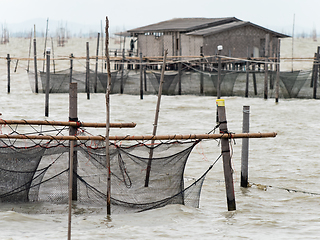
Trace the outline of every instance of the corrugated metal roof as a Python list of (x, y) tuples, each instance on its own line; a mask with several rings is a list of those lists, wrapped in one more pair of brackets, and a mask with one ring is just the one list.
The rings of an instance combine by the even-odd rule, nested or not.
[(271, 30), (252, 23), (250, 22), (240, 21), (236, 21), (238, 22), (234, 22), (223, 24), (216, 26), (203, 29), (197, 30), (187, 33), (187, 35), (191, 35), (204, 36), (213, 35), (218, 33), (236, 28), (237, 28), (250, 25), (251, 26), (259, 28), (265, 31), (273, 34), (277, 36), (278, 37), (290, 37), (290, 36), (276, 32), (275, 32)]
[(240, 21), (240, 20), (234, 17), (229, 17), (225, 18), (176, 18), (169, 20), (161, 22), (130, 30), (128, 30), (128, 32), (135, 33), (156, 32), (162, 32), (177, 31), (184, 32), (192, 31), (203, 28), (208, 27), (214, 26), (216, 24), (220, 24), (232, 21)]

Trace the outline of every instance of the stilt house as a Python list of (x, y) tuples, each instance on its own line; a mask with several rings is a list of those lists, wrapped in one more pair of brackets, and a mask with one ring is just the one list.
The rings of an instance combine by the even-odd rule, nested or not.
[(239, 58), (274, 56), (277, 52), (277, 42), (279, 38), (285, 38), (290, 36), (256, 25), (250, 22), (240, 20), (234, 17), (228, 17), (224, 18), (177, 18), (137, 28), (127, 31), (131, 37), (137, 39), (137, 50), (145, 56), (162, 56), (166, 48), (169, 56), (201, 56), (199, 55), (211, 56), (216, 54), (218, 45), (222, 45), (221, 55)]

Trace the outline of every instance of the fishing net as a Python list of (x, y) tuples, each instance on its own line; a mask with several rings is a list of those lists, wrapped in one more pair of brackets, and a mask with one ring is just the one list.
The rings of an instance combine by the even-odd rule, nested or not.
[[(168, 204), (183, 204), (187, 206), (198, 207), (201, 189), (206, 173), (187, 187), (185, 186), (184, 173), (186, 162), (192, 150), (199, 141), (189, 141), (149, 142), (138, 142), (132, 145), (118, 142), (110, 144), (111, 180), (111, 205), (112, 213), (118, 213), (137, 212), (162, 207)], [(46, 203), (64, 205), (68, 204), (69, 160), (69, 141), (46, 140), (23, 140), (1, 139), (0, 144), (0, 202), (13, 204), (26, 203)], [(74, 148), (77, 160), (77, 166), (74, 170), (74, 188), (76, 192), (73, 198), (77, 203), (84, 206), (102, 208), (106, 206), (107, 172), (105, 141), (82, 141), (78, 140)], [(146, 174), (148, 163), (151, 167), (148, 187), (145, 188)], [(67, 134), (68, 128), (56, 129), (57, 135)], [(12, 134), (18, 134), (17, 129), (12, 129)], [(36, 134), (41, 134), (46, 129), (42, 129)], [(79, 135), (89, 134), (81, 131)], [(152, 149), (152, 158), (149, 157)], [(50, 213), (55, 211), (51, 208)]]
[[(187, 95), (187, 94), (198, 95), (217, 96), (218, 72), (214, 69), (203, 71), (198, 68), (187, 66), (182, 69), (180, 77), (178, 71), (172, 70), (166, 70), (164, 74), (164, 82), (162, 88), (162, 95), (176, 95), (180, 94)], [(123, 94), (140, 95), (142, 90), (145, 95), (158, 94), (161, 74), (161, 70), (145, 70), (141, 71), (138, 69), (121, 69), (111, 71), (111, 94)], [(280, 72), (279, 91), (279, 97), (284, 98), (313, 98), (313, 88), (311, 82), (311, 71), (305, 71)], [(245, 71), (233, 70), (223, 70), (221, 74), (220, 84), (221, 96), (245, 96), (247, 74)], [(69, 93), (70, 70), (68, 69), (50, 74), (50, 93)], [(248, 77), (248, 96), (253, 97), (264, 97), (265, 75), (263, 71), (250, 71)], [(106, 93), (108, 74), (97, 72), (97, 81), (95, 78), (95, 73), (91, 71), (89, 76), (89, 89), (90, 93), (98, 92), (99, 93)], [(78, 83), (78, 92), (86, 92), (86, 72), (73, 71), (72, 77), (72, 81)], [(268, 93), (269, 97), (274, 97), (276, 89), (275, 86), (276, 76), (276, 72), (270, 71), (268, 74)], [(46, 82), (46, 72), (40, 72), (42, 87), (41, 92), (45, 92)], [(29, 72), (29, 79), (34, 92), (34, 74)], [(319, 89), (319, 80), (317, 84)], [(320, 95), (319, 91), (317, 96)]]

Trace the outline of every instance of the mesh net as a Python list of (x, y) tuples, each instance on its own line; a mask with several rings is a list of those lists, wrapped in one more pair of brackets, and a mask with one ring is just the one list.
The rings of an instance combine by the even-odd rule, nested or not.
[[(169, 95), (185, 94), (217, 96), (217, 84), (218, 74), (214, 69), (211, 71), (201, 71), (195, 68), (186, 67), (182, 69), (180, 77), (181, 81), (179, 84), (179, 72), (173, 70), (165, 71), (163, 89), (163, 95)], [(144, 94), (158, 94), (161, 70), (149, 70), (143, 71), (132, 69), (124, 69), (122, 70), (114, 70), (111, 74), (111, 94), (123, 93), (126, 94), (139, 95), (142, 88)], [(280, 83), (279, 97), (284, 98), (313, 98), (313, 88), (311, 82), (311, 71), (280, 72)], [(221, 76), (221, 96), (244, 96), (245, 92), (247, 75), (245, 71), (239, 71), (223, 70)], [(62, 71), (50, 74), (50, 93), (65, 93), (69, 91), (70, 74), (68, 70)], [(264, 97), (264, 89), (265, 75), (263, 71), (249, 72), (249, 78), (248, 93), (250, 97)], [(107, 84), (107, 73), (98, 73), (96, 82), (94, 72), (90, 72), (89, 84), (90, 92), (94, 92), (95, 87), (98, 93), (105, 93)], [(78, 83), (78, 92), (86, 92), (85, 82), (86, 76), (86, 72), (73, 71), (72, 80)], [(276, 74), (273, 70), (268, 73), (269, 90), (268, 93), (271, 98), (275, 95), (275, 84)], [(45, 91), (46, 83), (46, 73), (40, 72), (43, 92)], [(29, 74), (30, 82), (34, 81), (32, 74)], [(319, 89), (319, 80), (317, 83)], [(34, 84), (31, 84), (32, 89)]]
[[(194, 207), (199, 207), (199, 201), (202, 184), (205, 178), (205, 174), (186, 188), (183, 175), (187, 160), (193, 148), (199, 141), (190, 141), (181, 141), (159, 142), (152, 144), (148, 142), (139, 142), (133, 145), (113, 143), (109, 146), (111, 166), (111, 208), (113, 213), (138, 212), (160, 207), (170, 204), (182, 204)], [(4, 203), (31, 203), (68, 204), (69, 160), (69, 141), (11, 140), (6, 139), (0, 141), (0, 201)], [(77, 157), (77, 166), (74, 174), (76, 194), (74, 198), (78, 204), (92, 207), (103, 208), (106, 204), (107, 175), (105, 142), (91, 141), (77, 141), (74, 151)], [(145, 187), (146, 171), (149, 161), (152, 162), (148, 187)], [(57, 131), (61, 134), (68, 129), (64, 128)], [(151, 149), (153, 153), (151, 159), (149, 156)], [(18, 130), (14, 129), (15, 135)]]

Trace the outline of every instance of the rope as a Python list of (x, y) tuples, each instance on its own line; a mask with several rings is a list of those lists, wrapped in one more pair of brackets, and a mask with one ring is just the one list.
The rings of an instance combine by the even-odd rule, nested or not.
[(269, 185), (265, 185), (253, 183), (250, 183), (250, 185), (253, 185), (258, 187), (258, 188), (266, 191), (268, 187), (269, 188), (274, 188), (287, 191), (288, 192), (293, 192), (306, 194), (313, 195), (319, 195), (320, 197), (320, 193), (311, 192), (300, 190), (286, 188), (273, 186)]

